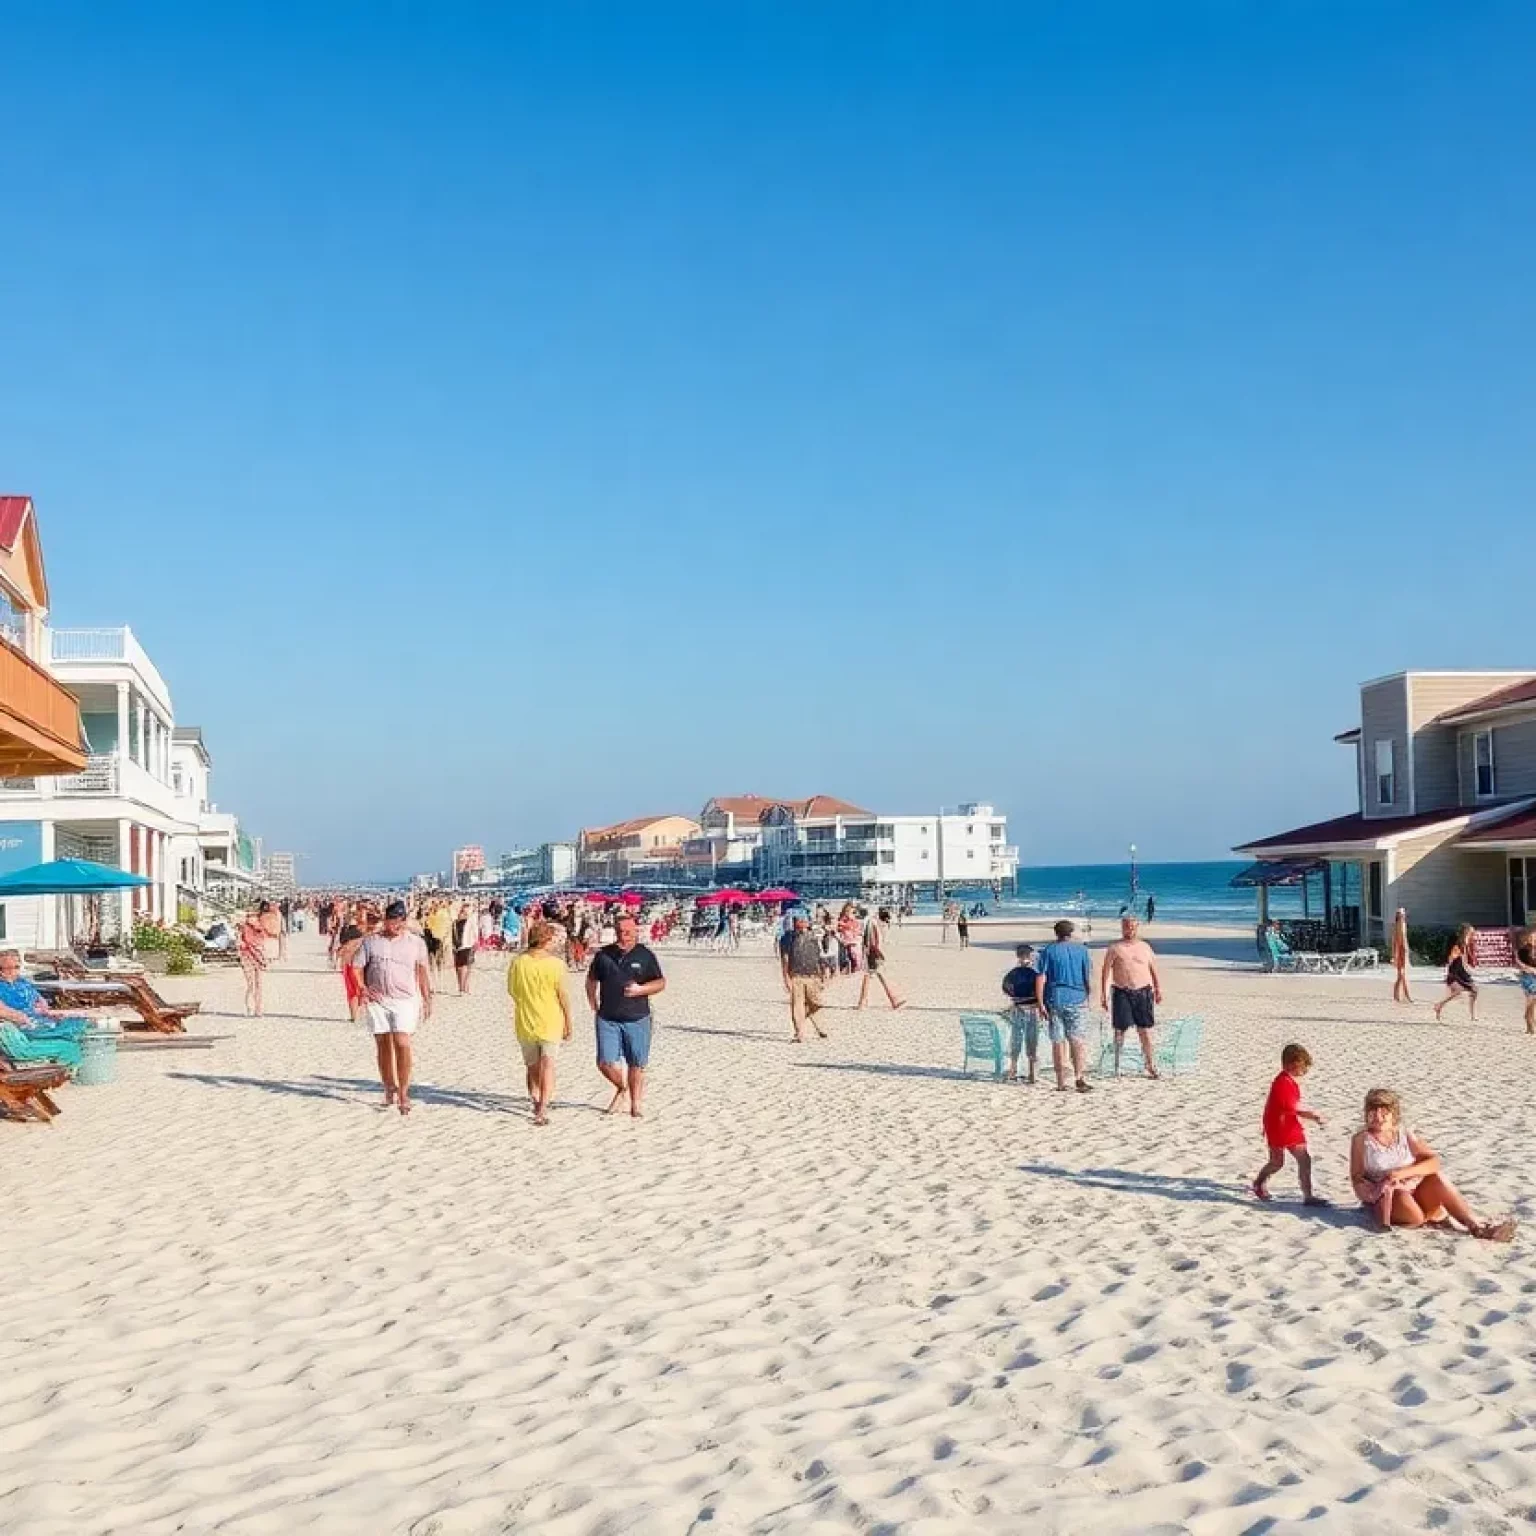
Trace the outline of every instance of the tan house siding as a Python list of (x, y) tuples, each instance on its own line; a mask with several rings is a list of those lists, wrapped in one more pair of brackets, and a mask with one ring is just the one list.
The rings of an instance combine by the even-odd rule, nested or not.
[(1440, 715), (1481, 698), (1517, 679), (1506, 673), (1414, 673), (1409, 678), (1409, 721), (1413, 734), (1414, 772), (1414, 811), (1419, 812), (1471, 802), (1471, 791), (1465, 771), (1458, 772), (1458, 755), (1462, 750), (1455, 727), (1431, 725)]
[[(1366, 818), (1409, 814), (1408, 714), (1405, 677), (1397, 677), (1363, 687), (1361, 691), (1361, 741), (1364, 799), (1361, 809)], [(1378, 779), (1376, 769), (1376, 743), (1384, 738), (1392, 740), (1396, 784), (1394, 803), (1383, 806), (1378, 797)]]
[(1495, 852), (1469, 852), (1454, 845), (1462, 829), (1449, 833), (1440, 833), (1401, 841), (1395, 849), (1394, 879), (1387, 894), (1387, 913), (1399, 906), (1406, 907), (1411, 924), (1446, 925), (1467, 922), (1479, 925), (1502, 925), (1507, 907), (1507, 875), (1504, 854)]
[(1495, 798), (1500, 799), (1536, 795), (1536, 713), (1527, 718), (1513, 720), (1508, 723), (1490, 722), (1489, 727), (1469, 726), (1460, 729), (1459, 742), (1461, 804), (1469, 806), (1476, 804), (1476, 782), (1474, 762), (1474, 738), (1482, 728), (1492, 728), (1494, 735), (1494, 776)]

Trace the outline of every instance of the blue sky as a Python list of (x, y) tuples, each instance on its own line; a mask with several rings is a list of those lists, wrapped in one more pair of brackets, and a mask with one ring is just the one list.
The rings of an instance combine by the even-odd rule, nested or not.
[(0, 142), (0, 486), (37, 499), (58, 624), (132, 623), (214, 752), (217, 798), (318, 879), (436, 868), (459, 841), (501, 848), (635, 813), (696, 809), (712, 792), (833, 793), (892, 812), (987, 797), (1011, 812), (1026, 862), (1197, 857), (1352, 804), (1351, 760), (1329, 737), (1354, 719), (1357, 682), (1405, 666), (1536, 666), (1516, 533), (1531, 504), (1536, 244), (1529, 180), (1536, 11), (1516, 5), (171, 6), (6, 8), (7, 128)]

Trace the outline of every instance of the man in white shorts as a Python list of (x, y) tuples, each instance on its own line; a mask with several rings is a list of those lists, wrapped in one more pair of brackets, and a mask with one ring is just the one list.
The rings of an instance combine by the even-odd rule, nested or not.
[(348, 961), (366, 1002), (367, 1016), (375, 1037), (378, 1064), (385, 1091), (385, 1108), (395, 1104), (403, 1116), (410, 1113), (409, 1089), (412, 1064), (411, 1036), (419, 1021), (431, 1017), (432, 995), (426, 947), (420, 935), (406, 930), (407, 909), (403, 902), (393, 901), (386, 908), (381, 931), (365, 936)]

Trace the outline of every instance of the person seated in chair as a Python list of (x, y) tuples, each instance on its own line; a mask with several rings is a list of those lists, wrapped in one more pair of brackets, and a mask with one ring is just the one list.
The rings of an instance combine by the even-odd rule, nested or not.
[(15, 949), (0, 951), (0, 1019), (17, 1025), (34, 1041), (61, 1040), (79, 1041), (90, 1023), (85, 1017), (60, 1014), (45, 1003), (37, 987), (21, 974), (21, 957)]

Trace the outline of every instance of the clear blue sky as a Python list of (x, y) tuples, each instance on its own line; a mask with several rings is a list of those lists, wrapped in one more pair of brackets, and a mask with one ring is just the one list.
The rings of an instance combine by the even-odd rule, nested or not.
[(1011, 812), (1027, 862), (1198, 857), (1353, 803), (1350, 758), (1328, 738), (1355, 718), (1358, 681), (1403, 666), (1536, 666), (1527, 572), (1514, 538), (1531, 511), (1536, 295), (1530, 152), (1536, 137), (1536, 8), (1517, 4), (213, 6), (7, 6), (6, 130), (0, 141), (0, 487), (37, 498), (58, 624), (132, 623), (214, 751), (217, 798), (318, 879), (434, 868), (463, 840), (499, 848), (727, 792), (832, 793), (892, 812), (988, 797)]

